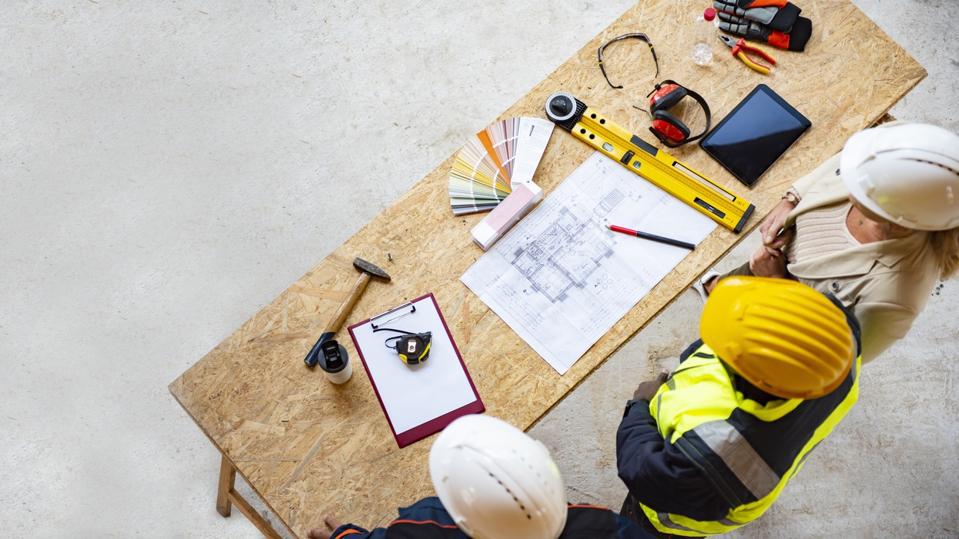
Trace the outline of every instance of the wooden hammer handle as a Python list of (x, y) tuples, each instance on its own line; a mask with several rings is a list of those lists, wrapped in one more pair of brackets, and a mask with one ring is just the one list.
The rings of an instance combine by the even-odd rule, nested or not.
[(326, 332), (336, 333), (340, 328), (355, 305), (363, 293), (371, 278), (369, 274), (362, 272), (355, 282), (348, 298), (345, 300), (334, 314), (327, 326)]

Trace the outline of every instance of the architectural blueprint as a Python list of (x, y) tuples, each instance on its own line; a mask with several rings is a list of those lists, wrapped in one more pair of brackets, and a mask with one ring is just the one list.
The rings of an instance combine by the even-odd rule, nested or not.
[(695, 243), (705, 238), (715, 227), (713, 221), (599, 153), (594, 153), (553, 191), (538, 207), (468, 269), (460, 279), (561, 375), (690, 252), (684, 249), (611, 232), (605, 225), (614, 224)]

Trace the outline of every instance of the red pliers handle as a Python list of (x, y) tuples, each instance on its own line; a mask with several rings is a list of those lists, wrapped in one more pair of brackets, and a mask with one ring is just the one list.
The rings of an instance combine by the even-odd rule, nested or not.
[[(747, 45), (745, 39), (741, 38), (737, 41), (728, 36), (720, 34), (719, 39), (730, 48), (732, 55), (738, 58), (748, 67), (764, 75), (769, 75), (772, 67), (776, 65), (776, 59), (758, 48)], [(756, 62), (749, 58), (749, 54), (763, 59), (771, 65), (766, 65)]]

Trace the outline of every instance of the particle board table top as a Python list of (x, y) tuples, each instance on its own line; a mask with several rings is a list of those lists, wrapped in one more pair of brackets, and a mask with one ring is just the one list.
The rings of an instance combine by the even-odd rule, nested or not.
[[(358, 361), (351, 382), (339, 387), (326, 382), (321, 372), (310, 372), (301, 361), (357, 277), (350, 261), (358, 255), (381, 265), (394, 277), (391, 283), (372, 282), (347, 320), (348, 325), (428, 292), (434, 292), (489, 413), (526, 430), (736, 243), (741, 237), (719, 227), (561, 377), (458, 279), (483, 252), (473, 244), (469, 232), (481, 215), (454, 217), (449, 209), (446, 180), (452, 156), (256, 314), (170, 385), (170, 391), (204, 432), (296, 536), (303, 536), (330, 511), (342, 519), (369, 525), (387, 522), (398, 506), (432, 493), (426, 460), (432, 438), (399, 450), (365, 373)], [(743, 187), (695, 145), (668, 151), (758, 207), (742, 236), (759, 223), (793, 181), (839, 150), (848, 135), (875, 122), (927, 74), (924, 69), (848, 0), (802, 1), (803, 15), (812, 18), (815, 30), (804, 54), (770, 49), (780, 62), (771, 78), (752, 72), (717, 46), (712, 66), (698, 68), (688, 57), (693, 44), (692, 25), (677, 21), (703, 4), (697, 0), (644, 0), (636, 4), (500, 116), (542, 116), (545, 99), (555, 91), (566, 90), (653, 143), (646, 116), (631, 107), (653, 86), (653, 65), (647, 48), (639, 43), (607, 50), (607, 68), (624, 90), (610, 89), (596, 66), (596, 49), (603, 40), (630, 31), (645, 31), (657, 46), (661, 79), (674, 79), (704, 94), (718, 121), (758, 83), (768, 84), (812, 121), (813, 127), (765, 175), (752, 190)], [(564, 131), (556, 129), (535, 179), (549, 193), (593, 151)], [(355, 362), (358, 357), (344, 328), (338, 336)], [(415, 251), (426, 253), (414, 259), (402, 254)], [(506, 356), (513, 368), (500, 368)]]

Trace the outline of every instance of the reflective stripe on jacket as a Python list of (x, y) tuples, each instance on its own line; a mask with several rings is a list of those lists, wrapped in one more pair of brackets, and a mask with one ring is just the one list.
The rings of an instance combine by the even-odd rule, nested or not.
[(817, 399), (772, 400), (764, 405), (747, 398), (735, 388), (734, 377), (708, 346), (703, 344), (683, 362), (653, 397), (649, 410), (663, 439), (677, 448), (702, 471), (729, 506), (726, 517), (713, 521), (700, 521), (685, 516), (658, 511), (641, 503), (640, 508), (653, 525), (663, 533), (687, 536), (702, 536), (729, 532), (759, 517), (773, 504), (789, 480), (801, 468), (808, 453), (831, 432), (858, 399), (858, 376), (861, 360), (858, 356), (848, 376), (838, 388), (828, 395)]

